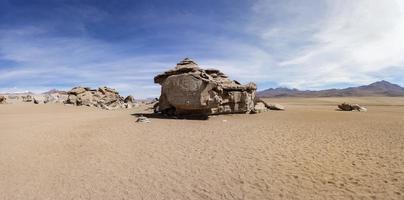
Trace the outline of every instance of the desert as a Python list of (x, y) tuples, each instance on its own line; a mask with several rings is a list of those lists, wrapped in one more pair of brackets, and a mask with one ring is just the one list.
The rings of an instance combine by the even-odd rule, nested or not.
[(404, 200), (404, 0), (303, 0), (32, 0), (0, 0), (0, 200), (330, 200)]
[[(0, 199), (402, 199), (404, 188), (404, 119), (404, 97), (345, 97), (341, 98), (291, 98), (263, 99), (267, 102), (281, 103), (289, 109), (285, 111), (271, 111), (258, 114), (236, 114), (211, 116), (208, 120), (167, 119), (149, 116), (151, 123), (135, 123), (136, 115), (154, 112), (146, 105), (131, 109), (105, 110), (93, 107), (77, 107), (60, 104), (44, 104), (20, 103), (0, 105)], [(367, 106), (369, 112), (336, 112), (336, 104), (344, 101), (355, 102)]]

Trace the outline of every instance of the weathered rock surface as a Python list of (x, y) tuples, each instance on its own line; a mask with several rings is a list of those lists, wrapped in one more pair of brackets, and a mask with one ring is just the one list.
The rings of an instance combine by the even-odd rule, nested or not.
[(109, 110), (113, 109), (128, 108), (132, 108), (134, 103), (129, 101), (125, 104), (123, 96), (122, 98), (117, 91), (111, 88), (106, 87), (102, 87), (97, 89), (92, 89), (88, 87), (76, 87), (69, 91), (67, 99), (64, 103), (66, 104), (70, 104), (78, 106), (83, 106), (96, 107)]
[(0, 96), (0, 104), (5, 104), (7, 99), (5, 96)]
[(338, 104), (338, 108), (343, 111), (353, 111), (366, 112), (367, 110), (366, 108), (361, 106), (357, 104), (353, 104), (343, 103), (339, 105)]
[(223, 73), (216, 69), (202, 69), (192, 60), (187, 58), (182, 61), (173, 69), (158, 75), (154, 78), (154, 82), (162, 85), (161, 94), (157, 108), (157, 112), (161, 112), (167, 114), (185, 115), (192, 114), (209, 114), (240, 113), (249, 113), (254, 110), (254, 102), (256, 90), (256, 83), (250, 83), (243, 85), (235, 81), (231, 80)]

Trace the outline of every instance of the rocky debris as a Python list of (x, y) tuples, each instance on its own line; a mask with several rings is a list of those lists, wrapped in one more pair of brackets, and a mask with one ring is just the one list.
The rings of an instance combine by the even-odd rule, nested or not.
[(367, 110), (368, 109), (357, 104), (353, 104), (343, 103), (339, 105), (338, 104), (338, 108), (342, 111), (353, 111), (366, 112)]
[(180, 115), (205, 114), (248, 113), (254, 110), (254, 102), (256, 90), (256, 83), (250, 83), (243, 85), (236, 81), (228, 79), (228, 76), (216, 69), (201, 69), (195, 62), (188, 58), (182, 61), (173, 69), (165, 72), (154, 77), (154, 82), (162, 85), (158, 106), (155, 107), (157, 112), (168, 114)]
[(141, 123), (150, 123), (151, 122), (147, 117), (141, 116), (137, 118), (136, 122)]
[(7, 99), (5, 96), (0, 96), (0, 104), (5, 104)]
[(124, 98), (120, 96), (118, 92), (114, 89), (106, 87), (102, 87), (97, 89), (92, 89), (88, 87), (76, 87), (68, 92), (68, 96), (66, 101), (63, 102), (66, 104), (70, 104), (78, 106), (83, 106), (96, 107), (109, 110), (115, 109), (126, 108), (133, 108), (133, 102), (129, 102), (125, 103)]

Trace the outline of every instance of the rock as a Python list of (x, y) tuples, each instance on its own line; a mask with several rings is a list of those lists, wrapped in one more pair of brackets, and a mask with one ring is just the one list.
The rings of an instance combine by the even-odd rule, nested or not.
[(346, 103), (343, 103), (339, 105), (338, 104), (338, 108), (343, 111), (352, 111), (353, 110), (351, 105)]
[(136, 122), (141, 123), (150, 123), (151, 122), (147, 117), (142, 116), (138, 117), (138, 119), (136, 121)]
[(281, 111), (285, 110), (284, 106), (283, 106), (279, 104), (271, 104), (267, 107), (271, 110), (283, 110)]
[(360, 107), (358, 111), (361, 112), (367, 112), (367, 108), (363, 107)]
[(126, 103), (124, 104), (125, 108), (130, 109), (134, 106), (133, 105), (132, 103)]
[(254, 113), (259, 113), (266, 112), (268, 109), (265, 104), (261, 102), (257, 102), (255, 105), (254, 109)]
[(353, 111), (366, 112), (367, 110), (366, 108), (361, 106), (357, 104), (353, 104), (353, 105), (347, 103), (343, 103), (339, 105), (338, 104), (338, 108), (342, 111)]
[(256, 85), (253, 83), (242, 85), (236, 81), (231, 80), (219, 70), (213, 69), (209, 69), (205, 70), (200, 68), (195, 62), (188, 58), (182, 61), (173, 69), (158, 75), (154, 78), (154, 82), (160, 84), (162, 88), (156, 111), (165, 114), (185, 115), (202, 114), (246, 113), (250, 113), (254, 108), (254, 102), (256, 90)]
[(35, 104), (39, 104), (41, 102), (35, 98), (33, 100), (34, 105)]
[(361, 112), (365, 112), (368, 110), (366, 108), (361, 106), (357, 104), (353, 104), (352, 106), (352, 110)]
[(48, 95), (45, 96), (44, 104), (52, 103), (56, 101), (55, 100), (52, 96)]
[(77, 95), (85, 92), (89, 90), (91, 88), (82, 87), (78, 86), (80, 87), (75, 87), (69, 91), (68, 92), (69, 96), (70, 94), (74, 95)]
[(94, 90), (88, 87), (76, 87), (67, 93), (69, 94), (67, 98), (64, 102), (66, 104), (70, 104), (78, 106), (82, 106), (95, 107), (104, 109), (109, 110), (127, 108), (133, 107), (131, 102), (125, 103), (123, 97), (120, 96), (118, 92), (114, 89), (106, 87), (101, 87), (96, 90)]
[(131, 104), (135, 103), (135, 100), (133, 96), (131, 95), (127, 96), (124, 100), (124, 103), (131, 103)]
[(5, 104), (7, 99), (5, 96), (0, 96), (0, 104)]
[(22, 101), (25, 102), (32, 102), (33, 101), (33, 97), (30, 95), (25, 95), (27, 96), (22, 96)]

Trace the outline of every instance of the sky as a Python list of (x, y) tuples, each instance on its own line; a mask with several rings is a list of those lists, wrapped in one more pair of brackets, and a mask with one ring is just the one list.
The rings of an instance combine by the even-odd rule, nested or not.
[(284, 87), (313, 90), (363, 85), (382, 80), (386, 80), (404, 86), (404, 1), (400, 0), (304, 0), (146, 0), (0, 0), (0, 92), (14, 92), (25, 91), (42, 92), (53, 88), (67, 90), (77, 85), (94, 87), (107, 86), (115, 88), (123, 94), (132, 94), (136, 98), (157, 97), (160, 92), (160, 86), (152, 82), (154, 76), (173, 67), (185, 57), (190, 57), (204, 68), (218, 68), (233, 78), (243, 83), (256, 82), (260, 91), (272, 87)]

